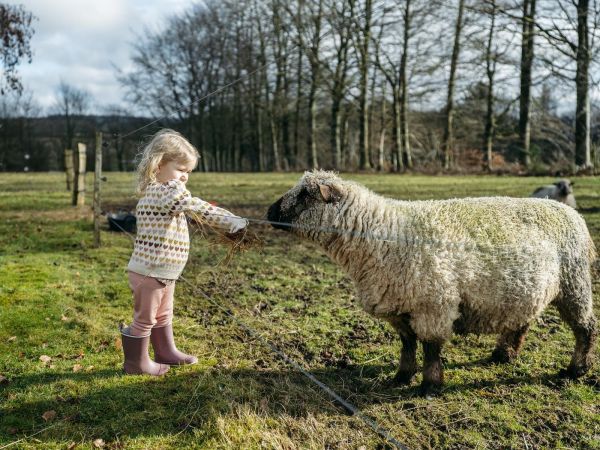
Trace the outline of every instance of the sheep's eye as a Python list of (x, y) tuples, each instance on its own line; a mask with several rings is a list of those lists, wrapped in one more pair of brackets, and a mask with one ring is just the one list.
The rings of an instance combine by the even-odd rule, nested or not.
[(297, 197), (297, 203), (299, 204), (303, 204), (310, 198), (310, 194), (307, 188), (305, 187), (303, 188), (302, 188)]

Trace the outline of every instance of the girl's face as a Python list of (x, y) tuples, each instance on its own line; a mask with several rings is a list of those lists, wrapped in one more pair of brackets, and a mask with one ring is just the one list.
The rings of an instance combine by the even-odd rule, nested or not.
[(189, 173), (193, 170), (196, 164), (193, 162), (168, 161), (168, 162), (160, 162), (156, 178), (159, 183), (165, 183), (171, 180), (178, 180), (184, 183), (187, 183), (189, 177)]

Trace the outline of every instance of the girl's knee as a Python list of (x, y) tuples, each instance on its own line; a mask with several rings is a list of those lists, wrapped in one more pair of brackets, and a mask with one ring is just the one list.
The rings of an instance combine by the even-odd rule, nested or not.
[(156, 322), (154, 326), (158, 328), (168, 326), (172, 324), (172, 315), (167, 315), (163, 316), (157, 317)]
[(130, 325), (129, 330), (129, 334), (133, 336), (146, 336), (150, 335), (152, 327), (155, 325), (151, 324), (139, 322), (134, 320), (132, 324)]

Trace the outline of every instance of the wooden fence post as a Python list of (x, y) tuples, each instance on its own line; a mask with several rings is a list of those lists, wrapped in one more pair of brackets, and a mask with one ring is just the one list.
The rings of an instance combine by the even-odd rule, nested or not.
[(75, 177), (73, 193), (73, 200), (72, 202), (73, 206), (83, 206), (85, 202), (85, 185), (86, 163), (86, 144), (79, 142), (77, 145), (77, 149), (74, 160), (75, 164)]
[(102, 132), (96, 132), (95, 161), (94, 193), (93, 198), (94, 222), (94, 245), (96, 248), (100, 247), (100, 228), (101, 206), (101, 198), (100, 194), (101, 186), (102, 164)]
[(71, 191), (73, 189), (74, 171), (73, 150), (69, 149), (64, 149), (64, 162), (66, 177), (66, 185), (67, 191)]

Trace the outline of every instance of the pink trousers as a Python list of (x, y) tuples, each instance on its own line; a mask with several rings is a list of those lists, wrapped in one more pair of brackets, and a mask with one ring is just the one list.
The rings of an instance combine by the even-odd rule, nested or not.
[(133, 294), (134, 304), (134, 308), (133, 321), (130, 327), (130, 333), (134, 336), (149, 336), (152, 328), (168, 326), (172, 323), (173, 313), (174, 293), (175, 283), (167, 285), (163, 284), (153, 277), (146, 276), (129, 271), (129, 284)]

